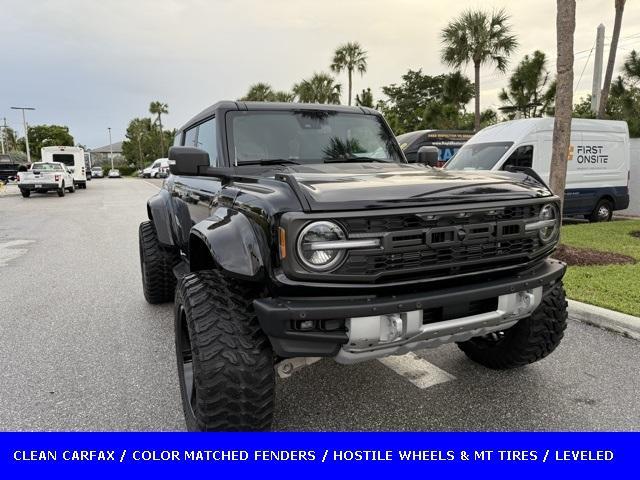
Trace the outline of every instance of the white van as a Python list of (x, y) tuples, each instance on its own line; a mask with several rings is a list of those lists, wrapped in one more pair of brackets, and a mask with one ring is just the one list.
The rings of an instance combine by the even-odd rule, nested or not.
[[(629, 202), (630, 147), (627, 122), (605, 120), (573, 119), (567, 173), (564, 214), (568, 216), (583, 215), (592, 221), (609, 221), (613, 211), (627, 209)], [(548, 184), (552, 150), (553, 118), (536, 118), (504, 122), (485, 128), (472, 137), (445, 166), (446, 169), (457, 170), (475, 169), (480, 170), (503, 170), (510, 166), (531, 168)]]
[(168, 171), (169, 167), (169, 158), (161, 158), (156, 160), (148, 167), (142, 170), (142, 174), (143, 178), (154, 178), (161, 177)]
[(41, 148), (41, 162), (60, 162), (67, 166), (73, 172), (74, 185), (85, 190), (87, 181), (84, 150), (82, 148), (70, 146), (50, 146)]

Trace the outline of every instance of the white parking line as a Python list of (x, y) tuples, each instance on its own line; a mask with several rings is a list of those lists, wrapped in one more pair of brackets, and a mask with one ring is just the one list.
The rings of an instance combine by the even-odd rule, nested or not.
[(423, 389), (439, 384), (454, 380), (457, 378), (443, 370), (412, 353), (401, 356), (391, 356), (379, 359), (381, 363), (391, 369), (411, 382), (417, 387)]
[(161, 189), (161, 186), (159, 186), (155, 184), (143, 179), (142, 181), (147, 184), (151, 186), (156, 188), (157, 189)]

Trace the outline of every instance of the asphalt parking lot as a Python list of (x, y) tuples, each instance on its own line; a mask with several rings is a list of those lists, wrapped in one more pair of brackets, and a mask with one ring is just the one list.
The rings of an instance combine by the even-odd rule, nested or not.
[[(23, 199), (11, 185), (0, 198), (0, 348), (3, 352), (0, 373), (0, 428), (6, 430), (183, 430), (173, 344), (172, 305), (148, 306), (142, 295), (138, 257), (137, 226), (145, 217), (145, 200), (156, 192), (161, 180), (121, 179), (93, 179), (86, 189), (58, 198), (54, 193)], [(563, 343), (553, 355), (534, 365), (508, 372), (490, 371), (472, 363), (453, 345), (422, 351), (399, 366), (377, 361), (346, 367), (325, 359), (277, 383), (275, 430), (640, 430), (640, 378), (640, 343), (571, 320)]]

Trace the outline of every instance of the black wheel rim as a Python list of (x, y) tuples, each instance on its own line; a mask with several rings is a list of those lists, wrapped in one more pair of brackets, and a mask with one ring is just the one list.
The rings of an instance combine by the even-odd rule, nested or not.
[(190, 410), (191, 415), (195, 416), (194, 411), (194, 407), (196, 395), (196, 389), (190, 338), (186, 318), (186, 313), (182, 304), (179, 308), (180, 322), (178, 352), (182, 374), (183, 389), (185, 396), (186, 404)]

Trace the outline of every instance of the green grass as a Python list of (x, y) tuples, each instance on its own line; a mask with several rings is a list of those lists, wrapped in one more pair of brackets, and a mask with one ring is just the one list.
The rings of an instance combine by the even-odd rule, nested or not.
[(570, 246), (623, 254), (635, 258), (638, 263), (621, 265), (569, 267), (564, 280), (568, 296), (572, 299), (640, 317), (640, 238), (631, 237), (630, 232), (640, 230), (640, 220), (628, 220), (603, 223), (565, 225), (562, 229), (561, 243)]

